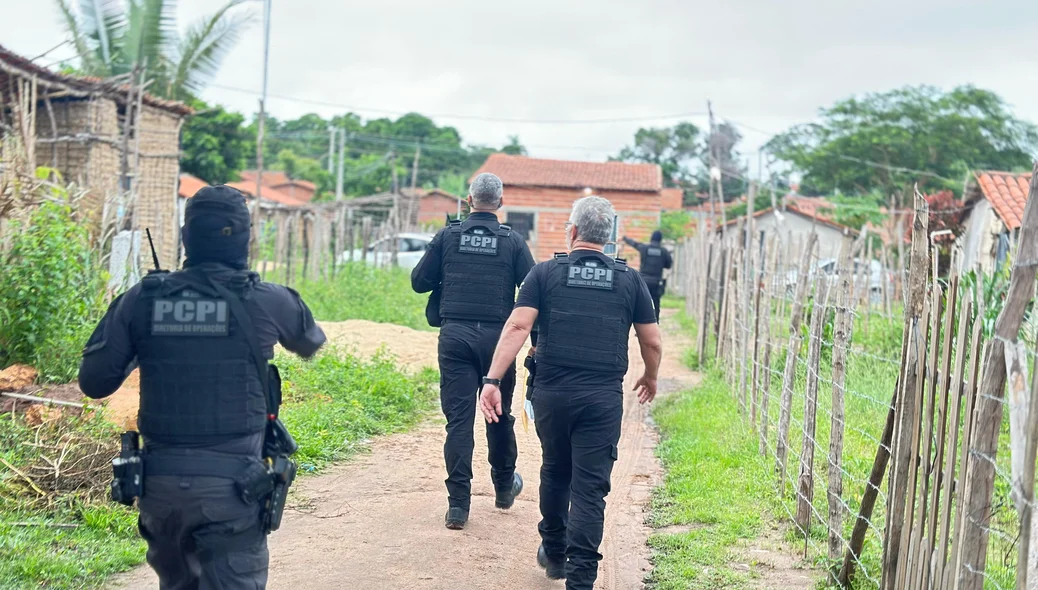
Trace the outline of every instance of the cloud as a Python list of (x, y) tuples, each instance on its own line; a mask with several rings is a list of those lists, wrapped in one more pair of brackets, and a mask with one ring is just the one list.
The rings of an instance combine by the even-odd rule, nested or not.
[[(336, 104), (392, 111), (524, 119), (623, 118), (704, 111), (709, 98), (719, 116), (766, 131), (779, 131), (815, 116), (818, 108), (850, 95), (921, 83), (949, 87), (968, 82), (997, 92), (1016, 107), (1017, 115), (1038, 122), (1038, 76), (1030, 75), (1038, 48), (1038, 21), (1026, 17), (1034, 9), (1024, 0), (995, 0), (983, 3), (960, 0), (876, 0), (867, 4), (812, 0), (729, 0), (725, 2), (678, 0), (531, 0), (523, 2), (384, 0), (377, 2), (345, 3), (331, 0), (273, 0), (270, 92)], [(639, 126), (672, 124), (678, 121), (574, 125), (471, 121), (439, 117), (437, 123), (455, 125), (467, 142), (500, 146), (516, 133), (535, 156), (602, 159), (627, 144)], [(4, 44), (24, 54), (35, 56), (63, 38), (51, 3), (5, 1), (5, 23), (32, 22), (38, 26), (3, 26)], [(261, 82), (262, 30), (258, 23), (248, 31), (219, 74), (219, 85), (257, 92)], [(256, 95), (213, 87), (204, 97), (250, 113), (256, 109)], [(271, 98), (270, 112), (281, 119), (314, 111), (327, 116), (342, 110)], [(212, 0), (180, 0), (181, 23), (212, 10)], [(768, 139), (767, 134), (743, 128), (747, 153)], [(697, 125), (706, 126), (705, 116), (690, 117)], [(382, 116), (361, 110), (365, 117)]]

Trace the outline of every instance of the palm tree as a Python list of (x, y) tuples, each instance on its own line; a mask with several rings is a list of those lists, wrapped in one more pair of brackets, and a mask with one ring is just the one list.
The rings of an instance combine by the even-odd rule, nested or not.
[(70, 0), (56, 0), (72, 43), (78, 55), (81, 74), (105, 78), (127, 74), (139, 66), (146, 68), (148, 77), (154, 80), (149, 92), (168, 98), (187, 99), (198, 93), (217, 71), (223, 58), (237, 42), (242, 31), (252, 20), (251, 13), (232, 10), (247, 0), (230, 0), (214, 13), (195, 22), (181, 35), (176, 28), (176, 0), (79, 0), (74, 10)]

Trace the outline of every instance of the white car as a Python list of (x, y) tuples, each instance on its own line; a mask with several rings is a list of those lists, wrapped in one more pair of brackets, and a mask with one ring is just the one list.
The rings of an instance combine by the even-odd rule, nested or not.
[(413, 269), (418, 263), (424, 254), (435, 234), (415, 233), (401, 233), (394, 237), (387, 237), (377, 241), (368, 246), (366, 254), (360, 249), (356, 249), (342, 253), (340, 261), (345, 262), (350, 260), (351, 254), (354, 261), (365, 260), (367, 264), (378, 266), (390, 266), (392, 258), (392, 240), (398, 240), (398, 247), (397, 266), (409, 270)]

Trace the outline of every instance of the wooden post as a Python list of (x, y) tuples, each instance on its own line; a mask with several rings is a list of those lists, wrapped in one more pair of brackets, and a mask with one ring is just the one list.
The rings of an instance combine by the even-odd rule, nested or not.
[(795, 523), (805, 536), (805, 545), (809, 535), (814, 492), (814, 463), (820, 364), (820, 356), (825, 315), (828, 301), (829, 283), (825, 275), (820, 275), (816, 282), (809, 337), (802, 443), (800, 462), (798, 501)]
[(704, 368), (705, 358), (705, 353), (709, 329), (708, 325), (709, 315), (708, 311), (710, 303), (710, 286), (713, 262), (715, 249), (713, 240), (710, 240), (707, 245), (706, 256), (706, 263), (704, 269), (704, 279), (700, 288), (700, 301), (698, 330), (697, 339), (697, 355), (700, 369)]
[(1035, 435), (1038, 431), (1038, 379), (1038, 370), (1035, 369), (1031, 386), (1030, 401), (1028, 408), (1026, 428), (1027, 437), (1023, 460), (1024, 466), (1020, 488), (1020, 545), (1017, 564), (1017, 590), (1027, 590), (1028, 586), (1034, 587), (1038, 576), (1038, 556), (1035, 555), (1036, 543), (1033, 513), (1033, 505), (1035, 494), (1035, 463), (1038, 450), (1038, 439)]
[(803, 308), (807, 293), (809, 270), (817, 234), (812, 232), (809, 236), (800, 264), (795, 296), (792, 305), (792, 313), (782, 390), (776, 448), (776, 459), (779, 478), (780, 497), (785, 495), (785, 483), (788, 448), (788, 438), (796, 363), (803, 341), (800, 331), (803, 313)]
[[(930, 464), (933, 482), (930, 492), (929, 505), (930, 510), (923, 565), (923, 586), (930, 587), (931, 573), (936, 573), (931, 567), (931, 556), (938, 543), (938, 524), (941, 513), (940, 508), (941, 492), (944, 482), (941, 471), (945, 458), (945, 446), (947, 434), (948, 414), (952, 385), (951, 368), (953, 341), (952, 337), (955, 329), (956, 309), (958, 302), (958, 275), (952, 274), (946, 299), (945, 324), (943, 331), (941, 368), (938, 374), (940, 381), (938, 385), (939, 405), (936, 406), (937, 420), (935, 434), (937, 441), (936, 452)], [(962, 313), (968, 309), (968, 305), (964, 303), (959, 315), (958, 338), (954, 343), (958, 345), (956, 376), (961, 380), (962, 364), (958, 362), (964, 350), (967, 319)], [(955, 390), (961, 390), (961, 382), (955, 385)], [(934, 576), (933, 581), (940, 579)], [(945, 551), (942, 545), (940, 551)]]
[(775, 281), (779, 279), (779, 264), (781, 252), (781, 237), (777, 235), (772, 241), (772, 247), (774, 251), (773, 272), (771, 276), (764, 278), (764, 300), (763, 307), (764, 317), (763, 324), (764, 330), (763, 334), (764, 350), (762, 363), (763, 375), (761, 409), (761, 415), (759, 451), (761, 455), (767, 455), (768, 432), (770, 424), (769, 412), (771, 377), (772, 372), (771, 361), (772, 343), (771, 332), (772, 294)]
[(886, 537), (880, 590), (891, 590), (895, 589), (900, 553), (900, 542), (904, 528), (908, 495), (910, 468), (915, 454), (911, 448), (912, 434), (918, 432), (918, 414), (916, 407), (916, 391), (922, 385), (919, 367), (924, 346), (926, 325), (925, 308), (927, 270), (929, 266), (927, 242), (928, 213), (925, 199), (917, 191), (916, 196), (911, 256), (909, 301), (905, 311), (905, 327), (903, 335), (903, 351), (895, 420), (897, 436), (893, 441), (892, 464), (888, 502)]
[(294, 231), (298, 217), (294, 214), (291, 218), (286, 216), (285, 221), (287, 227), (286, 234), (286, 242), (285, 285), (290, 287), (292, 283), (294, 269), (293, 264), (293, 260), (295, 235)]
[(890, 446), (892, 439), (895, 421), (895, 412), (900, 384), (897, 384), (895, 391), (873, 465), (862, 499), (858, 516), (856, 520), (844, 559), (843, 565), (838, 576), (838, 581), (841, 587), (849, 589), (853, 578), (855, 568), (861, 554), (882, 481), (890, 456)]
[(967, 483), (965, 512), (970, 515), (965, 524), (965, 535), (961, 546), (962, 556), (958, 572), (960, 590), (982, 590), (984, 579), (979, 572), (985, 572), (991, 510), (999, 434), (1003, 413), (1003, 399), (1006, 380), (1005, 351), (1007, 342), (1014, 343), (1018, 340), (1025, 309), (1034, 295), (1038, 253), (1038, 162), (1033, 168), (1028, 199), (1026, 203), (1009, 290), (995, 326), (995, 336), (991, 341), (984, 360), (984, 370), (977, 401), (977, 421), (972, 443), (973, 451), (970, 456), (971, 478)]
[(728, 286), (732, 263), (730, 253), (726, 244), (722, 243), (722, 256), (723, 262), (722, 273), (719, 280), (720, 290), (720, 296), (719, 301), (720, 305), (718, 326), (716, 332), (716, 345), (715, 358), (719, 361), (723, 362), (723, 356), (725, 340), (729, 334), (726, 333), (729, 308), (730, 290)]
[[(964, 424), (959, 459), (959, 476), (955, 489), (956, 495), (954, 536), (952, 537), (948, 563), (946, 567), (943, 587), (950, 588), (958, 584), (958, 565), (961, 561), (961, 545), (965, 532), (964, 527), (965, 487), (969, 477), (969, 452), (975, 420), (975, 410), (981, 359), (983, 316), (978, 310), (974, 324), (969, 360), (970, 370), (964, 396), (966, 406), (963, 414)], [(983, 349), (986, 353), (986, 344)]]
[[(760, 256), (758, 272), (753, 295), (754, 299), (754, 331), (752, 349), (752, 374), (751, 378), (752, 394), (751, 399), (751, 423), (756, 429), (758, 413), (760, 406), (760, 344), (760, 337), (762, 318), (762, 312), (761, 305), (764, 288), (766, 257)], [(762, 236), (761, 241), (764, 241)]]
[[(951, 382), (951, 389), (948, 393), (949, 399), (954, 395), (955, 403), (949, 408), (948, 415), (952, 419), (949, 431), (951, 437), (944, 460), (944, 469), (942, 480), (948, 487), (948, 494), (941, 506), (939, 539), (935, 545), (935, 571), (933, 579), (935, 587), (943, 587), (945, 568), (948, 558), (948, 546), (950, 535), (952, 508), (956, 490), (954, 485), (956, 469), (956, 456), (965, 388), (963, 378), (967, 360), (966, 355), (972, 347), (966, 339), (972, 314), (972, 302), (966, 299), (960, 307), (958, 331), (956, 339), (955, 372)], [(982, 322), (975, 322), (974, 331), (974, 341), (980, 338), (979, 332)], [(939, 502), (934, 502), (935, 508)]]
[(750, 288), (753, 277), (752, 253), (754, 240), (753, 222), (754, 204), (757, 192), (756, 183), (751, 181), (747, 197), (747, 204), (746, 219), (744, 225), (743, 256), (740, 306), (742, 315), (742, 325), (744, 329), (740, 331), (741, 352), (740, 372), (740, 400), (743, 407), (749, 406), (747, 377), (750, 371), (748, 366), (749, 356), (750, 326), (751, 317)]
[(834, 338), (832, 354), (832, 417), (830, 433), (828, 479), (828, 542), (829, 558), (834, 561), (838, 560), (842, 552), (842, 539), (844, 508), (842, 498), (843, 494), (842, 457), (845, 426), (844, 403), (844, 388), (847, 351), (850, 345), (853, 320), (850, 310), (852, 281), (851, 274), (853, 267), (851, 259), (852, 239), (846, 234), (842, 243), (839, 267), (840, 282), (837, 300), (837, 309), (834, 324)]

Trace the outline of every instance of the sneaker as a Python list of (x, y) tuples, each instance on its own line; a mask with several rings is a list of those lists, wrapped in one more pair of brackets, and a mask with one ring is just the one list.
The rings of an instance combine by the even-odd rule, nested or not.
[(512, 486), (510, 490), (501, 491), (497, 491), (495, 505), (499, 509), (510, 509), (514, 504), (515, 499), (521, 492), (523, 488), (523, 481), (519, 473), (514, 473)]
[(445, 516), (445, 527), (452, 530), (462, 530), (467, 523), (469, 515), (469, 511), (463, 508), (457, 507), (450, 507)]
[(545, 570), (547, 578), (554, 580), (560, 580), (565, 579), (565, 560), (556, 560), (549, 557), (543, 545), (540, 545), (537, 553), (537, 562), (539, 566)]

